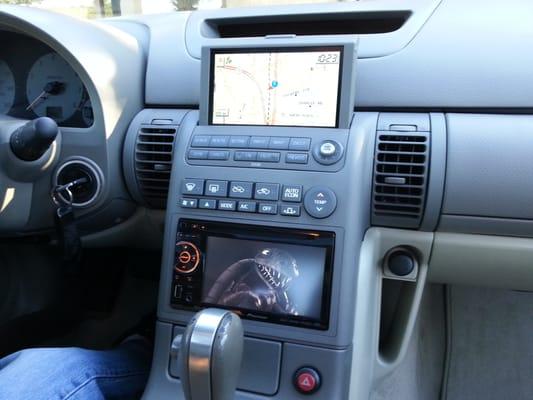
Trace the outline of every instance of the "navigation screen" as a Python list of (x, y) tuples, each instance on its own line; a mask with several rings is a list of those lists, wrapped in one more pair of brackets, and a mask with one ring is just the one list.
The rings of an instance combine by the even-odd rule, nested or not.
[(207, 242), (207, 254), (204, 274), (203, 303), (270, 314), (285, 315), (320, 320), (322, 306), (326, 256), (326, 248), (284, 244), (260, 241), (253, 241), (216, 237), (208, 237)]
[(222, 50), (212, 50), (211, 63), (211, 98), (210, 123), (214, 125), (263, 125), (286, 126), (337, 127), (341, 67), (342, 61), (342, 46), (328, 47), (270, 49), (252, 50), (245, 52)]

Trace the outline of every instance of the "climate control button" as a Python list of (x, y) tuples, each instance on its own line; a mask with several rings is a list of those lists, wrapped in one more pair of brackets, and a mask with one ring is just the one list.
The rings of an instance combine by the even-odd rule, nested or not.
[(327, 187), (315, 186), (306, 192), (304, 199), (304, 207), (308, 214), (317, 219), (321, 219), (329, 217), (334, 211), (337, 205), (337, 199), (335, 193)]

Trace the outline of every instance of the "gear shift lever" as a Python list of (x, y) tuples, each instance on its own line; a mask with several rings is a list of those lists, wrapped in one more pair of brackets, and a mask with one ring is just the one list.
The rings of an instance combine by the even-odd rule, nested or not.
[(241, 365), (243, 345), (243, 330), (240, 318), (235, 314), (229, 311), (212, 308), (208, 308), (196, 314), (187, 327), (183, 335), (175, 337), (172, 344), (172, 353), (178, 353), (178, 362), (182, 384), (186, 400), (233, 400)]

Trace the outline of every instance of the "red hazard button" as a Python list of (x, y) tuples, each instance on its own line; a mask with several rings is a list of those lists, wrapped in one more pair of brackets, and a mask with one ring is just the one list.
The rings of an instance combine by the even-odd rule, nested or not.
[(295, 373), (294, 378), (294, 384), (296, 388), (300, 393), (307, 394), (311, 394), (316, 392), (320, 388), (321, 382), (320, 376), (318, 372), (313, 368), (305, 367), (300, 369)]

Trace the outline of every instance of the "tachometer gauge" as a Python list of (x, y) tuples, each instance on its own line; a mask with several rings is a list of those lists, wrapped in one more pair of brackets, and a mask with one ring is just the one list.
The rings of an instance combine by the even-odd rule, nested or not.
[(78, 76), (72, 68), (62, 57), (55, 53), (48, 53), (37, 60), (32, 67), (28, 75), (26, 87), (26, 91), (28, 102), (28, 110), (32, 109), (37, 116), (47, 116), (59, 123), (69, 119), (79, 108), (82, 100), (84, 88), (83, 84)]
[(12, 108), (15, 97), (15, 80), (12, 72), (6, 62), (0, 59), (0, 114), (5, 114)]

